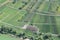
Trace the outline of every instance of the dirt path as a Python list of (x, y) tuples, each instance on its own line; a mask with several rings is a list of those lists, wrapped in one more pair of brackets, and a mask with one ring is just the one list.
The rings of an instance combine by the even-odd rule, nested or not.
[(10, 0), (8, 0), (6, 1), (0, 5), (0, 7), (1, 7), (9, 3), (10, 2), (12, 1)]

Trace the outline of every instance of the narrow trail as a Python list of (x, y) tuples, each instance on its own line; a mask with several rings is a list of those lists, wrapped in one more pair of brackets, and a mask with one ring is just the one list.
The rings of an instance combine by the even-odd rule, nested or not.
[(10, 2), (12, 1), (10, 0), (8, 0), (6, 1), (0, 5), (0, 7), (1, 7), (9, 3)]

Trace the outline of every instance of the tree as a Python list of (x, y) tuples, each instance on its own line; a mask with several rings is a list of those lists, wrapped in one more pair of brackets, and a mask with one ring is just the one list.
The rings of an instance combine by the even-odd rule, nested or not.
[[(20, 8), (22, 7), (18, 8), (20, 10), (23, 8)], [(20, 21), (19, 19), (18, 21)]]
[(22, 38), (24, 39), (28, 38), (26, 37), (26, 36)]
[(50, 38), (46, 35), (42, 38), (44, 39), (48, 39)]
[(2, 33), (1, 28), (0, 29), (0, 33)]
[(16, 36), (20, 37), (24, 37), (25, 35), (25, 33), (20, 33)]
[(30, 40), (33, 40), (35, 38), (31, 37)]
[(17, 37), (21, 37), (21, 34), (18, 34)]
[(8, 28), (8, 33), (12, 34), (10, 33), (12, 33), (12, 28)]
[(16, 33), (16, 31), (12, 31), (12, 34), (15, 35)]
[(56, 36), (59, 38), (60, 38), (60, 35)]

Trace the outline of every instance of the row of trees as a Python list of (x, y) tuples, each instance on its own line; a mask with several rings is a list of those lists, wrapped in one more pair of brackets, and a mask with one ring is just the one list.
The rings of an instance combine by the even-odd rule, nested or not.
[[(25, 33), (19, 33), (18, 35), (16, 31), (13, 31), (13, 28), (5, 27), (2, 26), (0, 29), (0, 34), (11, 34), (15, 36), (20, 38), (21, 36), (24, 40), (25, 39), (29, 37), (25, 36)], [(31, 39), (33, 39), (32, 37)]]
[(8, 27), (1, 27), (0, 29), (0, 33), (3, 34), (11, 34), (16, 35), (16, 31), (13, 31), (13, 29)]
[[(14, 31), (13, 28), (7, 27), (2, 26), (1, 28), (0, 26), (0, 34), (11, 34), (15, 36), (20, 38), (21, 37), (24, 39), (29, 38), (24, 34), (26, 33), (21, 33), (17, 34), (17, 31)], [(32, 38), (31, 37), (31, 39), (32, 39)]]
[(25, 33), (20, 33), (17, 35), (17, 32), (12, 29), (13, 28), (5, 27), (1, 27), (0, 30), (0, 34), (9, 34), (16, 35), (16, 36), (20, 37), (25, 35)]
[[(38, 40), (36, 39), (41, 40), (39, 39), (43, 40), (39, 37), (40, 36), (42, 35), (44, 40), (45, 39), (48, 39), (53, 36), (49, 35), (45, 35), (41, 33), (37, 34), (36, 33), (34, 34), (38, 36), (38, 37), (39, 38), (35, 38), (31, 36), (29, 37), (27, 37), (25, 33), (19, 33), (18, 35), (16, 31), (13, 31), (13, 28), (5, 27), (2, 26), (0, 29), (0, 33), (3, 34), (11, 34), (15, 36), (20, 38), (21, 36), (23, 39), (30, 38), (31, 40), (35, 40), (33, 39)], [(56, 36), (60, 38), (60, 35)], [(43, 35), (44, 35), (45, 36), (43, 36)], [(52, 38), (52, 40), (53, 40), (53, 39)]]

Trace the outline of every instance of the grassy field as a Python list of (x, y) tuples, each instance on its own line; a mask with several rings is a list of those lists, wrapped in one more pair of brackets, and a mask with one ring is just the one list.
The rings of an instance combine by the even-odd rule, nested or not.
[[(31, 11), (31, 10), (29, 10), (30, 7), (28, 6), (27, 10), (19, 9), (19, 8), (22, 8), (26, 6), (26, 4), (22, 2), (23, 0), (17, 0), (16, 3), (13, 4), (13, 2), (10, 2), (7, 4), (2, 6), (2, 7), (0, 7), (0, 26), (4, 25), (4, 26), (13, 28), (14, 30), (17, 30), (17, 33), (19, 33), (19, 32), (25, 32), (27, 36), (33, 36), (33, 33), (29, 31), (26, 30), (22, 30), (20, 27), (23, 27), (26, 24), (30, 22), (30, 24), (36, 25), (39, 28), (40, 32), (44, 32), (45, 34), (46, 32), (57, 33), (57, 34), (60, 34), (60, 16), (59, 13), (60, 13), (60, 6), (58, 2), (59, 2), (59, 0), (57, 0), (57, 2), (52, 3), (52, 6), (49, 1), (44, 0), (36, 10), (38, 11), (33, 14), (32, 14), (32, 12), (30, 14), (29, 11)], [(3, 37), (1, 40), (4, 40), (5, 39), (6, 40), (10, 39), (11, 38), (11, 40), (17, 40), (18, 39), (12, 38), (10, 37), (10, 38), (7, 38), (8, 35), (7, 36), (6, 35), (3, 35), (3, 36), (1, 34), (0, 38)], [(4, 2), (8, 0), (0, 0), (0, 5), (3, 4)], [(31, 7), (32, 9), (34, 11), (33, 8), (34, 8), (34, 5)], [(57, 6), (59, 6), (58, 10), (56, 10)], [(28, 0), (26, 0), (27, 3), (29, 3), (29, 1)], [(55, 39), (54, 40), (57, 40), (57, 39), (59, 40), (58, 38)], [(52, 14), (55, 15), (55, 16), (52, 16)], [(33, 18), (30, 20), (30, 17)], [(46, 12), (50, 12), (50, 13), (46, 13)], [(16, 28), (20, 28), (20, 29), (16, 29)], [(51, 6), (49, 6), (50, 4)], [(7, 37), (5, 38), (5, 36)], [(27, 22), (24, 22), (27, 21)], [(33, 16), (33, 15), (35, 15)], [(27, 11), (28, 10), (28, 11)], [(39, 12), (38, 12), (39, 11)], [(40, 13), (39, 13), (40, 12)], [(49, 16), (50, 15), (50, 16)], [(56, 16), (57, 15), (57, 16)], [(4, 37), (3, 36), (4, 36)], [(3, 38), (4, 38), (4, 39)], [(19, 40), (19, 39), (18, 40)]]
[(0, 34), (0, 40), (21, 40), (19, 38), (13, 37), (8, 34), (8, 35), (3, 34), (5, 35)]
[(7, 0), (0, 0), (0, 4), (6, 1)]

